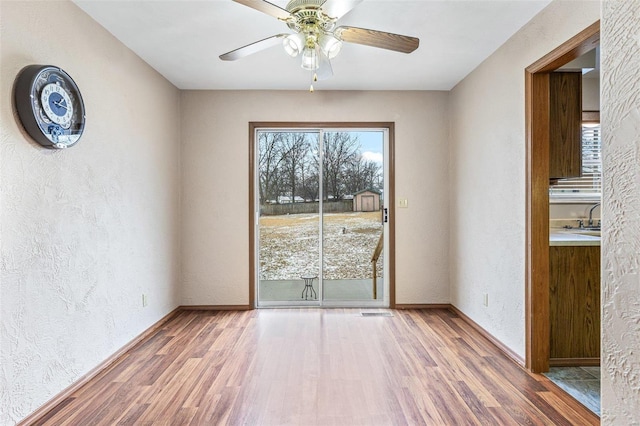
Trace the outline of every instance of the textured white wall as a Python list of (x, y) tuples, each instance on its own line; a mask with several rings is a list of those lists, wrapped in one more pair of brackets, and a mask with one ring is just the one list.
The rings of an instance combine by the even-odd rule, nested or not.
[[(450, 175), (451, 215), (450, 271), (452, 303), (489, 332), (521, 356), (525, 353), (524, 310), (525, 246), (525, 172), (524, 69), (559, 45), (599, 19), (599, 1), (560, 1), (556, 0), (541, 12), (452, 90), (450, 100), (451, 122), (451, 171)], [(483, 293), (488, 293), (489, 307), (483, 306)]]
[(640, 1), (625, 1), (603, 1), (601, 30), (602, 62), (602, 109), (601, 116), (604, 140), (603, 156), (604, 172), (603, 217), (602, 326), (602, 381), (601, 385), (602, 411), (602, 423), (609, 425), (640, 425), (640, 80), (638, 72), (640, 68)]
[(253, 121), (390, 121), (396, 122), (396, 196), (409, 198), (409, 209), (396, 209), (397, 303), (449, 303), (448, 270), (448, 208), (447, 179), (448, 95), (444, 92), (314, 92), (191, 91), (183, 93), (183, 201), (182, 243), (183, 257), (183, 304), (242, 305), (248, 303), (249, 261), (248, 230), (248, 122)]
[[(1, 205), (0, 228), (1, 251), (0, 276), (0, 425), (13, 424), (39, 407), (172, 310), (178, 304), (179, 256), (179, 92), (73, 4), (63, 1), (1, 2), (0, 7), (1, 68), (0, 87), (0, 201)], [(61, 151), (47, 150), (27, 139), (12, 112), (12, 89), (14, 78), (22, 67), (32, 63), (60, 65), (77, 81), (86, 102), (87, 130), (77, 146)], [(141, 293), (149, 294), (149, 307), (142, 308)]]

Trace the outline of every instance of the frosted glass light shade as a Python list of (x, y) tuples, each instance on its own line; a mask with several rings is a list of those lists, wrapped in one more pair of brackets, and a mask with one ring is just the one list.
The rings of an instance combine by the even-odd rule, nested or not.
[(313, 71), (318, 69), (319, 65), (318, 60), (318, 56), (316, 50), (308, 47), (305, 47), (302, 53), (302, 58), (301, 67), (304, 69)]
[(303, 47), (303, 43), (302, 38), (300, 34), (291, 34), (283, 39), (283, 46), (287, 54), (291, 56), (291, 57), (295, 57), (301, 52)]
[(336, 57), (340, 51), (342, 46), (342, 41), (330, 34), (321, 36), (319, 42), (320, 47), (330, 60)]

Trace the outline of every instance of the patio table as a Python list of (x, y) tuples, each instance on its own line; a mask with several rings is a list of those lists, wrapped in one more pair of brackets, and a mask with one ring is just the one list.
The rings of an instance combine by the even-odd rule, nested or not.
[(313, 298), (317, 299), (317, 295), (313, 287), (313, 281), (318, 277), (316, 276), (303, 276), (301, 277), (304, 281), (304, 289), (303, 289), (301, 298), (308, 300), (308, 296), (313, 296)]

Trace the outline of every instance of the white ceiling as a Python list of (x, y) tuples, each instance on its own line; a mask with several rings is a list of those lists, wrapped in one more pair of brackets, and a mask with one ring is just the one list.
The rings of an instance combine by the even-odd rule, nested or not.
[[(275, 34), (291, 32), (285, 24), (270, 16), (230, 0), (128, 0), (124, 1), (102, 0), (73, 0), (76, 4), (155, 69), (180, 89), (259, 89), (304, 90), (309, 86), (310, 74), (300, 68), (299, 59), (287, 56), (282, 47), (277, 46), (233, 62), (220, 61), (218, 55)], [(334, 75), (331, 79), (315, 83), (316, 90), (450, 90), (552, 0), (415, 0), (411, 1), (389, 0), (366, 0), (338, 21), (338, 25), (348, 25), (419, 37), (421, 47), (409, 54), (346, 43), (338, 57), (332, 60)], [(271, 0), (282, 8), (287, 0)]]

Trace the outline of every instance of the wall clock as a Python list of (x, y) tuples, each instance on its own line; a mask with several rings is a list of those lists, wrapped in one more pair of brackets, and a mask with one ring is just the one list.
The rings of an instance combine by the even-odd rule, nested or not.
[(85, 125), (85, 112), (83, 100), (78, 87), (71, 77), (63, 70), (55, 66), (35, 65), (30, 65), (21, 70), (16, 79), (14, 89), (14, 100), (19, 119), (27, 133), (37, 142), (45, 147), (53, 149), (67, 148), (76, 144), (82, 135)]

